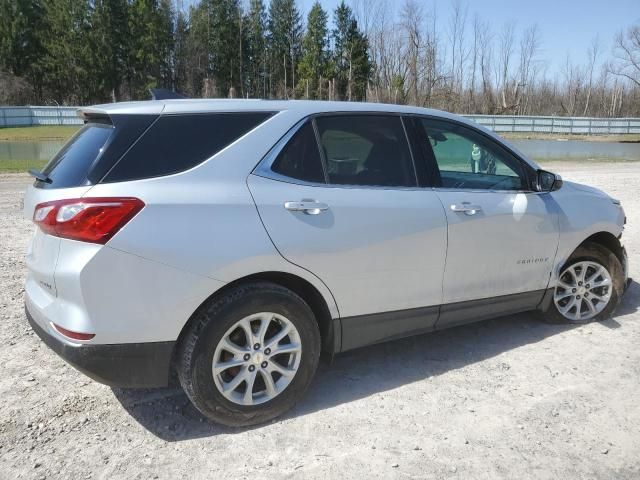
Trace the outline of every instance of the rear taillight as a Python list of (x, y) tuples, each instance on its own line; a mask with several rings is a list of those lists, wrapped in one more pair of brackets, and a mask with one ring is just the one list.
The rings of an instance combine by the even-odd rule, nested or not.
[(42, 203), (37, 205), (34, 212), (33, 221), (46, 233), (54, 236), (92, 243), (104, 244), (112, 237), (144, 207), (144, 203), (136, 198), (108, 197), (100, 198), (85, 198), (60, 200)]

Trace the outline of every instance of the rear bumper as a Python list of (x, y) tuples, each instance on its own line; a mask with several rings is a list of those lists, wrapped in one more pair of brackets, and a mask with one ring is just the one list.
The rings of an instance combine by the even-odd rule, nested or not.
[(34, 332), (41, 338), (44, 343), (67, 362), (89, 377), (101, 383), (115, 387), (162, 387), (168, 385), (171, 358), (175, 342), (159, 342), (93, 345), (89, 344), (77, 345), (66, 344), (46, 331), (34, 320), (27, 307), (25, 306), (26, 316)]

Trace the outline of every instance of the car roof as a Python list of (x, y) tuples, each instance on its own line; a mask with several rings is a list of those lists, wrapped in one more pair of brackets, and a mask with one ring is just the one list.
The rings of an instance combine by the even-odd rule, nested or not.
[(81, 113), (110, 114), (169, 114), (246, 111), (294, 111), (303, 114), (309, 114), (339, 112), (379, 112), (430, 115), (461, 120), (462, 117), (442, 111), (411, 106), (377, 103), (328, 101), (294, 100), (226, 99), (170, 99), (166, 100), (156, 100), (112, 103), (79, 108)]

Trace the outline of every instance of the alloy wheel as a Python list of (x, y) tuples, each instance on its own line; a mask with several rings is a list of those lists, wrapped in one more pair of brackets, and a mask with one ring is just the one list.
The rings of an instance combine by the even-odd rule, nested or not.
[(261, 404), (273, 399), (285, 390), (293, 379), (300, 365), (302, 350), (300, 335), (292, 322), (282, 315), (269, 312), (261, 312), (242, 318), (227, 330), (218, 344), (214, 353), (212, 366), (214, 382), (220, 393), (231, 402), (241, 405), (250, 406)]
[(604, 310), (610, 301), (612, 285), (611, 275), (605, 267), (595, 261), (582, 261), (573, 264), (566, 268), (560, 275), (554, 294), (554, 302), (560, 314), (570, 321), (581, 322), (589, 320), (596, 316)]

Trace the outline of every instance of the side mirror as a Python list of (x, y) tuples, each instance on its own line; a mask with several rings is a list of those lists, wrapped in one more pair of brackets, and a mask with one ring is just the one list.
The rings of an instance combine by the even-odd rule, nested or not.
[(544, 170), (538, 170), (537, 175), (537, 191), (542, 192), (550, 192), (558, 190), (562, 187), (563, 182), (561, 176)]

